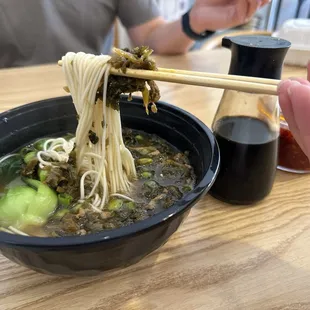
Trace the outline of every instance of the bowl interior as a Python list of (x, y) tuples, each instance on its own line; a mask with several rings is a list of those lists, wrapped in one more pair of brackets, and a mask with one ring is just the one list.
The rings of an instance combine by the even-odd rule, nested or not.
[[(206, 135), (202, 128), (196, 124), (196, 120), (192, 119), (186, 112), (168, 104), (160, 102), (157, 104), (158, 108), (158, 113), (154, 114), (151, 111), (148, 117), (146, 114), (142, 104), (142, 100), (138, 97), (134, 97), (134, 101), (128, 102), (124, 96), (120, 103), (122, 122), (122, 126), (142, 130), (146, 132), (156, 134), (163, 138), (182, 151), (189, 151), (190, 161), (194, 168), (199, 182), (203, 176), (204, 172), (209, 168), (213, 156), (211, 141)], [(11, 110), (0, 115), (0, 130), (1, 134), (0, 141), (0, 157), (16, 150), (34, 140), (47, 136), (58, 136), (69, 132), (74, 133), (77, 125), (76, 117), (76, 113), (70, 97), (62, 97), (26, 105), (16, 109)]]
[[(122, 126), (142, 130), (149, 133), (153, 133), (158, 135), (169, 142), (181, 151), (189, 151), (189, 158), (197, 177), (197, 183), (196, 187), (174, 206), (165, 211), (155, 215), (151, 218), (142, 222), (150, 221), (148, 225), (135, 223), (135, 230), (152, 225), (162, 220), (166, 219), (183, 209), (184, 210), (191, 205), (206, 192), (212, 185), (216, 177), (219, 166), (219, 150), (215, 139), (211, 131), (200, 121), (192, 115), (181, 109), (167, 103), (161, 102), (157, 102), (158, 113), (147, 115), (140, 97), (134, 97), (132, 102), (127, 102), (125, 95), (120, 103)], [(68, 133), (69, 132), (74, 133), (77, 125), (76, 114), (70, 95), (65, 97), (55, 98), (29, 104), (17, 108), (0, 114), (0, 157), (9, 153), (13, 152), (23, 146), (37, 139), (47, 136), (55, 136)], [(127, 231), (130, 228), (125, 227), (117, 230)], [(121, 236), (121, 233), (115, 233), (115, 236)], [(80, 238), (86, 240), (87, 236)], [(111, 237), (114, 233), (109, 234)]]

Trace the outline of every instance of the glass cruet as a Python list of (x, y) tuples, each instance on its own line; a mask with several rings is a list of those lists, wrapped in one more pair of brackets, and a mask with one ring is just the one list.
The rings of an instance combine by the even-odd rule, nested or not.
[[(269, 194), (272, 188), (276, 172), (278, 156), (279, 120), (279, 108), (277, 96), (249, 93), (239, 91), (225, 90), (213, 121), (212, 129), (220, 148), (221, 160), (221, 167), (217, 178), (210, 192), (212, 196), (228, 203), (245, 205), (252, 204), (261, 200)], [(274, 79), (280, 79), (285, 56), (290, 46), (290, 42), (278, 38), (263, 36), (239, 36), (223, 38), (222, 45), (231, 49), (231, 60), (229, 74)]]

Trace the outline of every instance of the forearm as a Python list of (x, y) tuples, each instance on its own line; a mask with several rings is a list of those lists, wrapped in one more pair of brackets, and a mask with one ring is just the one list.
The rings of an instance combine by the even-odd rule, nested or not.
[(145, 44), (151, 47), (155, 52), (157, 54), (173, 55), (186, 53), (193, 45), (194, 41), (187, 36), (183, 31), (181, 22), (182, 21), (178, 20), (174, 22), (166, 23), (166, 22), (159, 26), (154, 29), (145, 40)]
[[(221, 29), (230, 28), (245, 23), (255, 12), (259, 8), (271, 0), (236, 0), (232, 1), (228, 0), (196, 0), (189, 14), (189, 25), (193, 33), (200, 34), (206, 31), (214, 31)], [(182, 26), (182, 18), (174, 22), (169, 23), (165, 22), (163, 18), (157, 17), (145, 23), (129, 29), (129, 34), (135, 45), (147, 45), (154, 49), (157, 54), (179, 54), (187, 52), (194, 43), (183, 31)]]
[(157, 54), (173, 55), (186, 53), (195, 42), (185, 34), (182, 29), (182, 23), (180, 18), (174, 22), (166, 22), (163, 18), (159, 17), (152, 20), (145, 24), (129, 29), (129, 34), (135, 45), (146, 45), (153, 49)]

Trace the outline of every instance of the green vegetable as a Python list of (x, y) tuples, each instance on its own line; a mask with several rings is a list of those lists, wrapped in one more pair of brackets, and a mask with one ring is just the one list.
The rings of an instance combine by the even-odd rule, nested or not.
[(76, 204), (72, 209), (71, 207), (71, 211), (74, 213), (78, 213), (81, 208), (83, 208), (83, 204)]
[(157, 149), (156, 148), (152, 146), (147, 146), (149, 147), (132, 147), (131, 150), (132, 150), (139, 153), (139, 154), (144, 156), (155, 151), (157, 151)]
[(0, 200), (0, 224), (5, 227), (12, 226), (21, 229), (26, 226), (31, 225), (43, 225), (47, 220), (49, 216), (57, 207), (57, 196), (53, 190), (52, 190), (46, 185), (36, 180), (28, 179), (23, 180), (32, 187), (23, 186), (19, 186), (9, 189), (7, 193)]
[(66, 207), (70, 205), (73, 199), (73, 197), (72, 196), (65, 193), (60, 193), (62, 194), (58, 194), (58, 198), (59, 204), (60, 204)]
[(111, 211), (115, 211), (119, 210), (122, 206), (123, 204), (123, 200), (114, 198), (110, 200), (108, 204), (108, 210)]
[(36, 195), (36, 191), (30, 187), (24, 186), (18, 186), (8, 190), (8, 191), (0, 200), (0, 226), (6, 227), (11, 226), (16, 226), (14, 227), (20, 226), (20, 222), (23, 221), (23, 217), (27, 212), (29, 205), (33, 202)]
[(144, 139), (142, 135), (136, 135), (135, 138), (138, 142), (140, 142), (144, 140)]
[(35, 151), (35, 149), (33, 145), (28, 145), (30, 146), (27, 146), (21, 149), (20, 154), (23, 158), (27, 153), (34, 151)]
[(192, 189), (192, 187), (188, 185), (184, 186), (183, 185), (182, 191), (185, 193), (190, 192)]
[(49, 171), (44, 169), (39, 168), (38, 171), (38, 176), (40, 181), (43, 182), (45, 181), (49, 173)]
[(67, 209), (62, 209), (58, 211), (53, 215), (53, 216), (57, 218), (61, 218), (68, 213), (69, 213), (69, 210)]
[(134, 210), (136, 206), (134, 202), (130, 201), (125, 203), (124, 202), (124, 207), (129, 209)]
[(139, 158), (141, 159), (137, 159), (137, 161), (136, 161), (138, 165), (147, 165), (152, 164), (153, 160), (150, 158)]
[[(157, 102), (160, 98), (160, 92), (154, 81), (110, 75), (108, 83), (107, 100), (107, 104), (116, 110), (119, 110), (119, 101), (120, 95), (125, 93), (128, 94), (138, 91), (143, 93), (143, 99), (144, 106), (148, 114), (148, 105), (153, 102)], [(149, 57), (153, 51), (147, 47), (143, 46), (141, 47), (133, 48), (132, 50), (126, 49), (121, 50), (114, 47), (112, 56), (109, 62), (114, 69), (120, 69), (125, 73), (127, 68), (137, 69), (152, 70), (156, 71), (157, 69), (155, 62), (151, 59)], [(97, 96), (102, 98), (102, 86), (98, 91)], [(146, 82), (149, 86), (149, 90), (146, 86)]]
[(172, 186), (167, 186), (166, 188), (170, 194), (174, 197), (178, 199), (181, 199), (183, 195), (182, 194), (180, 190), (179, 191), (178, 187), (174, 186), (170, 185)]
[(151, 189), (154, 189), (158, 187), (159, 186), (157, 182), (153, 181), (148, 181), (144, 183), (143, 187)]
[(145, 179), (150, 179), (152, 177), (152, 173), (147, 171), (145, 171), (141, 173), (141, 177)]
[(10, 182), (16, 178), (20, 172), (22, 163), (22, 159), (20, 155), (16, 155), (3, 160), (0, 164), (0, 175), (1, 177), (0, 184), (6, 184)]
[(148, 180), (150, 181), (146, 181), (143, 185), (143, 194), (147, 197), (153, 198), (157, 196), (162, 190), (162, 187), (156, 182), (152, 180)]
[(32, 151), (28, 153), (24, 156), (24, 162), (27, 164), (32, 160), (36, 158), (36, 152), (34, 151)]
[(34, 146), (37, 150), (42, 151), (44, 148), (44, 143), (49, 139), (43, 138), (45, 139), (41, 139), (35, 142), (34, 145)]
[(28, 179), (23, 180), (32, 187), (36, 188), (37, 192), (34, 201), (29, 205), (27, 213), (28, 217), (34, 221), (38, 220), (43, 224), (47, 220), (49, 215), (54, 212), (57, 206), (57, 196), (55, 192), (46, 185), (36, 180)]

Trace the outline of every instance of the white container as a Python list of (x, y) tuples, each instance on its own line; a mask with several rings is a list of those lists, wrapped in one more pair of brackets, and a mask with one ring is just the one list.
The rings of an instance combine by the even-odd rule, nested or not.
[(279, 30), (279, 31), (273, 34), (273, 36), (288, 40), (292, 43), (292, 45), (288, 52), (286, 57), (284, 63), (288, 65), (303, 66), (307, 66), (307, 64), (310, 59), (310, 19), (292, 19), (285, 22)]

